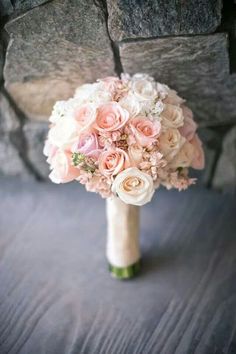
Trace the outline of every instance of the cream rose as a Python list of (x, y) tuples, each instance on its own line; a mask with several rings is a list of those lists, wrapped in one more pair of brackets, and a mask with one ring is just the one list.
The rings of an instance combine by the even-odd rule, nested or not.
[(171, 89), (167, 86), (166, 87), (168, 88), (167, 92), (167, 96), (164, 100), (164, 103), (166, 103), (174, 105), (180, 105), (185, 102), (185, 100), (178, 96), (176, 91)]
[(191, 110), (187, 107), (183, 105), (181, 107), (183, 112), (184, 118), (184, 122), (183, 126), (179, 128), (179, 130), (182, 136), (183, 136), (189, 141), (193, 138), (195, 133), (197, 129), (197, 125), (193, 119), (193, 114)]
[(65, 117), (58, 120), (56, 124), (50, 128), (49, 132), (48, 139), (51, 144), (59, 148), (63, 148), (71, 145), (75, 142), (78, 137), (79, 126), (77, 122), (74, 119)]
[(141, 101), (149, 101), (157, 97), (157, 92), (155, 82), (149, 78), (142, 77), (144, 78), (137, 79), (133, 79), (132, 82), (132, 90), (135, 96)]
[(186, 167), (190, 167), (193, 161), (194, 157), (195, 149), (193, 145), (187, 141), (186, 141), (178, 153), (173, 159), (169, 165), (171, 168), (176, 169), (180, 167), (184, 168)]
[(159, 140), (159, 145), (160, 151), (166, 159), (168, 161), (170, 161), (178, 152), (183, 145), (185, 141), (185, 140), (181, 135), (178, 129), (169, 129), (160, 135)]
[(163, 112), (161, 113), (162, 125), (166, 128), (177, 128), (181, 127), (184, 123), (184, 118), (182, 109), (180, 107), (169, 104), (165, 104), (165, 106)]
[(131, 161), (137, 166), (142, 161), (144, 148), (138, 144), (133, 144), (129, 146), (128, 150), (128, 154), (130, 158)]
[(118, 174), (113, 183), (112, 188), (113, 193), (118, 195), (121, 200), (125, 203), (134, 205), (141, 206), (151, 201), (155, 190), (154, 189), (153, 181), (151, 176), (141, 171), (138, 168), (132, 167), (125, 170)]

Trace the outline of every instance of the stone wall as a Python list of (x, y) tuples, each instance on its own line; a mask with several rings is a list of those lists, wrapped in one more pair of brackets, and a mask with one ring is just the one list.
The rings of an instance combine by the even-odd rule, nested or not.
[(69, 0), (0, 0), (1, 35), (0, 40), (0, 135), (0, 174), (31, 178), (46, 179), (48, 174), (48, 167), (42, 154), (43, 142), (47, 132), (47, 120), (55, 100), (69, 98), (77, 86), (85, 82), (89, 82), (108, 75), (118, 75), (122, 72), (134, 73), (143, 72), (153, 75), (158, 81), (166, 83), (178, 91), (188, 102), (194, 113), (200, 128), (199, 133), (204, 142), (207, 160), (207, 168), (199, 177), (202, 184), (229, 191), (236, 186), (236, 6), (233, 1), (209, 0), (194, 1), (170, 0)]

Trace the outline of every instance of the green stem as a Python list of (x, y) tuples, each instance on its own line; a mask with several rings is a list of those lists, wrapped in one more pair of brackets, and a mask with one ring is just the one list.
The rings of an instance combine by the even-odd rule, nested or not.
[(115, 278), (123, 280), (124, 279), (129, 279), (135, 276), (140, 272), (141, 268), (141, 262), (139, 259), (137, 262), (129, 266), (125, 267), (117, 267), (110, 264), (109, 265), (109, 270), (112, 276), (116, 277)]

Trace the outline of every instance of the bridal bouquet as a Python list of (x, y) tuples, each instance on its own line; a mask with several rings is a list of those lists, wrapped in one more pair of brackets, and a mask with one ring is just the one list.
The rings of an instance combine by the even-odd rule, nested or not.
[[(197, 126), (193, 119), (192, 111), (185, 105), (185, 101), (166, 85), (157, 82), (151, 77), (145, 74), (137, 74), (131, 77), (127, 74), (122, 74), (121, 78), (108, 77), (91, 84), (85, 84), (77, 88), (74, 97), (64, 101), (59, 101), (55, 103), (50, 119), (51, 125), (44, 151), (51, 169), (50, 178), (54, 183), (65, 183), (75, 180), (85, 185), (86, 190), (98, 193), (109, 201), (108, 213), (114, 213), (108, 218), (114, 221), (107, 224), (114, 241), (119, 228), (119, 234), (124, 234), (129, 228), (130, 217), (127, 208), (132, 211), (132, 206), (142, 206), (152, 199), (155, 189), (162, 185), (169, 189), (174, 188), (182, 190), (195, 183), (195, 179), (189, 177), (189, 167), (201, 170), (204, 166), (204, 155), (201, 142), (196, 132)], [(114, 219), (121, 218), (122, 210), (124, 214), (124, 227)], [(111, 265), (119, 269), (124, 269), (119, 260)], [(127, 234), (135, 232), (133, 227)], [(127, 246), (127, 241), (123, 251)]]

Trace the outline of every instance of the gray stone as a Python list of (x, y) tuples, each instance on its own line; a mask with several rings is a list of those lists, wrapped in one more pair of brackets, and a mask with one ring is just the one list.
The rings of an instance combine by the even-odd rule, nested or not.
[(135, 0), (107, 0), (108, 14), (108, 26), (111, 37), (115, 41), (120, 41), (125, 39), (138, 38), (159, 37), (161, 36), (187, 34), (198, 34), (214, 32), (216, 28), (220, 25), (221, 19), (222, 0), (216, 0), (201, 1), (191, 0), (185, 1), (179, 0), (175, 1), (171, 0), (149, 0), (145, 1)]
[(124, 71), (133, 74), (139, 72), (147, 73), (155, 77), (155, 79), (168, 85), (172, 88), (177, 90), (180, 95), (187, 100), (189, 106), (193, 109), (196, 119), (203, 126), (211, 126), (236, 122), (236, 75), (229, 75), (228, 43), (226, 34), (221, 33), (212, 35), (188, 37), (179, 37), (155, 39), (135, 42), (123, 43), (119, 44), (122, 67)]
[(30, 175), (23, 162), (16, 147), (11, 142), (9, 134), (7, 134), (1, 133), (0, 146), (0, 175), (13, 176), (17, 176), (23, 178), (30, 178)]
[(3, 46), (0, 40), (0, 83), (2, 80), (3, 75), (3, 71), (4, 55)]
[(19, 129), (20, 125), (19, 121), (14, 111), (10, 105), (9, 101), (7, 99), (4, 95), (4, 94), (0, 92), (0, 132), (8, 132), (17, 131), (15, 130)]
[(194, 170), (193, 174), (194, 176), (195, 174), (198, 179), (198, 183), (199, 183), (206, 186), (211, 186), (213, 171), (214, 171), (215, 163), (221, 147), (221, 135), (220, 133), (207, 128), (202, 128), (198, 129), (198, 134), (203, 144), (204, 151), (205, 155), (205, 167), (202, 171), (198, 171)]
[(39, 7), (35, 8), (24, 15), (8, 23), (6, 28), (11, 37), (7, 51), (4, 73), (6, 88), (23, 112), (33, 119), (46, 120), (56, 100), (66, 99), (72, 95), (77, 86), (85, 82), (91, 82), (100, 77), (114, 74), (113, 54), (107, 32), (104, 14), (103, 10), (91, 0), (86, 1), (78, 0), (66, 1), (56, 0)]
[(217, 164), (217, 165), (213, 181), (213, 185), (215, 188), (226, 189), (236, 189), (236, 126), (234, 126), (226, 135), (223, 142), (223, 146), (222, 153)]
[(23, 130), (26, 142), (27, 153), (27, 157), (31, 164), (37, 172), (39, 176), (43, 178), (47, 178), (49, 174), (49, 166), (47, 162), (46, 163), (46, 158), (43, 154), (43, 150), (44, 144), (48, 130), (48, 124), (43, 122), (29, 122), (24, 125)]
[(14, 13), (14, 12), (18, 13), (22, 12), (27, 11), (48, 1), (49, 0), (4, 0), (0, 0), (0, 18), (1, 16), (10, 15)]

